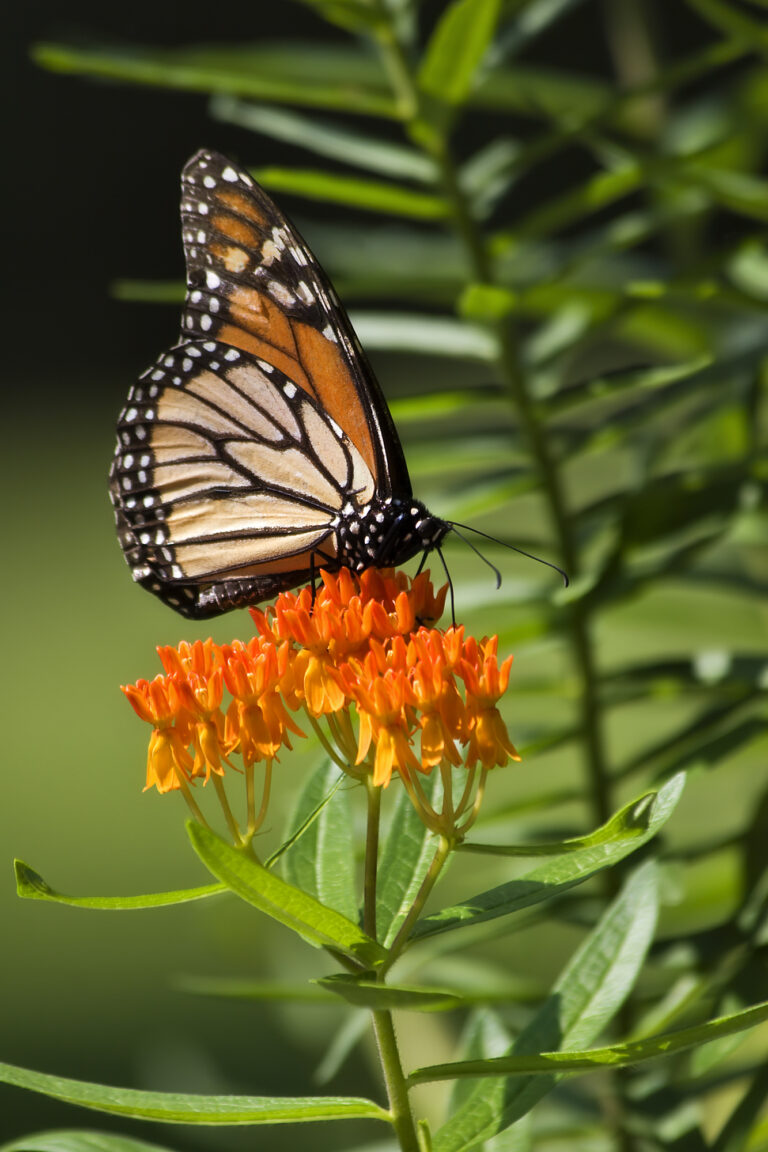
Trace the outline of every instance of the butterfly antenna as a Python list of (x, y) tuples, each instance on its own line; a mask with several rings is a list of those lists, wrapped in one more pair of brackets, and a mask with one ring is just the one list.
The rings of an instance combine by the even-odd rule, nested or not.
[(456, 628), (454, 589), (449, 570), (442, 551), (440, 547), (436, 546), (435, 550), (439, 557), (446, 576), (449, 588), (449, 592), (451, 608), (452, 627)]
[[(484, 555), (480, 551), (459, 529), (455, 523), (451, 522), (451, 526), (456, 535), (494, 572), (496, 579), (496, 589), (501, 588), (502, 578), (500, 570)], [(462, 528), (467, 526), (461, 525)]]
[(551, 568), (560, 574), (563, 580), (564, 586), (568, 587), (570, 582), (567, 573), (557, 565), (540, 557), (498, 539), (487, 533), (468, 525), (449, 522), (454, 532), (487, 564), (497, 573), (497, 589), (500, 585), (501, 579), (499, 571), (458, 529), (462, 529), (479, 535), (499, 545), (514, 551), (528, 558)]

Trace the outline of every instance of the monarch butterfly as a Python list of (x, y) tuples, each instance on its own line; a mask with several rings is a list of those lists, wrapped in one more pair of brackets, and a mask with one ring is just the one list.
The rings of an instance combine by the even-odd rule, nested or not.
[(187, 294), (180, 343), (163, 353), (132, 389), (118, 422), (118, 443), (109, 479), (119, 538), (134, 579), (186, 617), (204, 618), (260, 601), (310, 579), (317, 561), (328, 569), (393, 566), (438, 547), (452, 525), (432, 515), (413, 495), (402, 448), (383, 394), (335, 292), (305, 242), (260, 186), (244, 171), (217, 153), (201, 150), (183, 169), (181, 213), (187, 273)]

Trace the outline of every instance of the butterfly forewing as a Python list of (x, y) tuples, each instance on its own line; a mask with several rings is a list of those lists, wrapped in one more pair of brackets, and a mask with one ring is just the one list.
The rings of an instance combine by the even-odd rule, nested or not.
[(386, 402), (335, 292), (300, 235), (251, 177), (216, 153), (201, 151), (186, 164), (182, 179), (182, 228), (187, 266), (188, 292), (182, 327), (190, 336), (211, 337), (245, 350), (277, 366), (309, 394), (344, 428), (366, 461), (382, 494), (410, 495), (411, 489), (403, 454)]

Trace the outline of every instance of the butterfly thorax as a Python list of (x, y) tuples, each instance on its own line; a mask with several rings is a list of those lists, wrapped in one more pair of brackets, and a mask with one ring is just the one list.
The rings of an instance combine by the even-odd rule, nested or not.
[(370, 567), (388, 567), (401, 564), (419, 553), (428, 551), (438, 546), (450, 529), (450, 525), (431, 514), (422, 503), (412, 498), (387, 497), (375, 499), (362, 507), (347, 503), (335, 523), (338, 553), (344, 556), (347, 565), (357, 572)]

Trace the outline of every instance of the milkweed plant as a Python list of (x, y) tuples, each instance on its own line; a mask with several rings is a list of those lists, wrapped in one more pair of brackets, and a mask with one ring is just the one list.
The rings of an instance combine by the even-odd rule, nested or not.
[[(159, 665), (122, 691), (149, 734), (146, 785), (186, 812), (190, 847), (212, 876), (205, 886), (144, 897), (62, 896), (26, 864), (16, 863), (22, 897), (118, 910), (233, 897), (282, 926), (285, 949), (314, 949), (316, 991), (346, 1022), (334, 1039), (333, 1072), (372, 1033), (370, 1094), (246, 1095), (177, 1093), (95, 1084), (2, 1064), (3, 1081), (114, 1117), (213, 1127), (334, 1122), (335, 1146), (455, 1152), (471, 1149), (710, 1150), (768, 1149), (766, 996), (768, 781), (766, 770), (765, 502), (768, 78), (763, 0), (673, 0), (662, 13), (638, 0), (445, 0), (305, 0), (307, 20), (329, 22), (338, 37), (166, 50), (38, 45), (35, 60), (52, 71), (209, 93), (211, 143), (221, 122), (251, 133), (312, 156), (311, 166), (258, 168), (256, 178), (275, 195), (343, 206), (349, 220), (303, 227), (347, 304), (368, 304), (352, 317), (365, 348), (424, 359), (393, 403), (418, 489), (430, 489), (430, 506), (493, 534), (484, 555), (506, 575), (500, 592), (480, 587), (476, 558), (449, 545), (458, 619), (445, 620), (445, 593), (423, 572), (341, 570), (241, 615), (229, 644), (193, 637), (158, 649)], [(37, 1132), (2, 1149), (128, 1152), (148, 1147), (127, 1130)], [(436, 1060), (412, 1063), (402, 1045), (403, 1023), (439, 1012), (449, 1040)], [(501, 550), (508, 544), (553, 560), (569, 572), (571, 587), (553, 591), (548, 570)], [(267, 851), (277, 792), (295, 796), (292, 816), (277, 846)], [(179, 285), (120, 284), (122, 297), (179, 300)], [(598, 43), (605, 60), (589, 71), (569, 44)], [(297, 775), (301, 747), (314, 748), (317, 765), (305, 780)], [(224, 1135), (198, 1133), (199, 1146), (221, 1148)], [(444, 1080), (440, 1096), (416, 1090)]]

